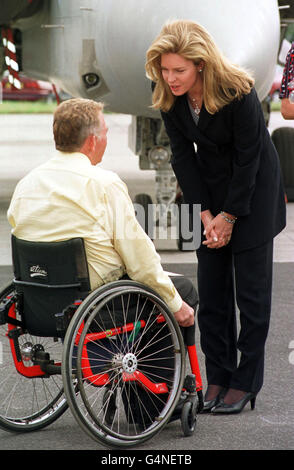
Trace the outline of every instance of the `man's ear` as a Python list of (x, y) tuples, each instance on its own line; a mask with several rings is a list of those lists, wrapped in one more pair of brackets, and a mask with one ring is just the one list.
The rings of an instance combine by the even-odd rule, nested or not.
[(87, 153), (93, 151), (94, 148), (96, 144), (96, 140), (94, 135), (92, 134), (91, 134), (87, 136), (82, 146), (82, 149)]
[(97, 139), (95, 135), (94, 134), (90, 134), (87, 138), (88, 140), (88, 144), (91, 149), (93, 149), (96, 145)]

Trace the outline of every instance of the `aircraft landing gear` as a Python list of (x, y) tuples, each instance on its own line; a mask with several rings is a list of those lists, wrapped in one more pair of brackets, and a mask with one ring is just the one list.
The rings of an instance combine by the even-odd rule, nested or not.
[(139, 165), (142, 170), (155, 170), (156, 174), (155, 181), (155, 186), (156, 200), (153, 202), (150, 195), (142, 193), (135, 196), (134, 202), (138, 220), (143, 228), (153, 241), (156, 236), (156, 231), (161, 234), (168, 230), (173, 234), (176, 234), (176, 243), (179, 250), (195, 251), (191, 246), (191, 236), (185, 238), (183, 232), (187, 233), (187, 227), (182, 231), (182, 225), (186, 223), (183, 219), (182, 205), (184, 201), (170, 162), (171, 153), (168, 137), (161, 119), (133, 116), (129, 131), (129, 146), (140, 158)]

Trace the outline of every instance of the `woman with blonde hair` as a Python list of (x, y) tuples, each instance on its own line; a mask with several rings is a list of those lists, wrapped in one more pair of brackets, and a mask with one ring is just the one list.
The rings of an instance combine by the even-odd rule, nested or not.
[[(187, 204), (201, 204), (201, 219), (203, 226), (202, 245), (197, 249), (199, 304), (198, 319), (201, 337), (201, 346), (205, 356), (207, 383), (204, 411), (216, 413), (239, 413), (249, 401), (254, 409), (256, 396), (263, 384), (265, 344), (269, 326), (271, 306), (273, 252), (273, 238), (285, 227), (285, 201), (278, 157), (267, 130), (252, 76), (245, 70), (231, 63), (220, 51), (209, 33), (199, 24), (184, 19), (166, 23), (147, 51), (146, 68), (147, 75), (153, 82), (152, 107), (160, 110), (170, 142), (172, 155), (172, 165)], [(237, 338), (235, 303), (240, 311), (240, 330)], [(238, 361), (238, 350), (242, 353)]]

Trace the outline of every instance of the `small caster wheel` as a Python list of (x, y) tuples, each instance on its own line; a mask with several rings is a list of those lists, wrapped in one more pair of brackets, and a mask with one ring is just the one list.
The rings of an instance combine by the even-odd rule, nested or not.
[(197, 419), (195, 409), (192, 402), (190, 401), (186, 401), (183, 406), (181, 414), (181, 422), (184, 435), (185, 436), (190, 436), (194, 433), (196, 426)]

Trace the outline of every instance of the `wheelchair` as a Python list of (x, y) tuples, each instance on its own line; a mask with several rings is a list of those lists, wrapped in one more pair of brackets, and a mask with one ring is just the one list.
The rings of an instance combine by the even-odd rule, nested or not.
[[(14, 280), (0, 292), (0, 427), (11, 432), (27, 432), (39, 430), (51, 424), (69, 408), (80, 427), (95, 440), (109, 447), (128, 447), (140, 444), (153, 437), (171, 421), (180, 419), (185, 437), (193, 434), (196, 426), (197, 416), (203, 406), (202, 385), (194, 337), (194, 327), (188, 345), (184, 344), (183, 335), (177, 323), (164, 302), (153, 290), (137, 282), (126, 279), (111, 282), (91, 292), (83, 239), (77, 238), (60, 242), (30, 242), (11, 236)], [(190, 359), (191, 373), (185, 376), (186, 353)]]

